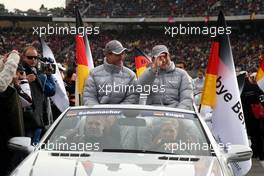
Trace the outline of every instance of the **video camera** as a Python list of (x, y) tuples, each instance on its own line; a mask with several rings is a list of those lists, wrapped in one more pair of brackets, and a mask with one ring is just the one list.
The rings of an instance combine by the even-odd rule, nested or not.
[(39, 60), (38, 65), (38, 69), (41, 73), (48, 74), (55, 74), (56, 72), (56, 64), (54, 64), (54, 62), (52, 58), (46, 57), (41, 57)]

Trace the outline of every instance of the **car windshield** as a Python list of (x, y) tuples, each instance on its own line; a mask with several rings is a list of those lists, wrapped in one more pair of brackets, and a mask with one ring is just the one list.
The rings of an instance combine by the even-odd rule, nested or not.
[(188, 113), (150, 110), (112, 109), (74, 109), (67, 112), (42, 145), (42, 149), (48, 150), (65, 151), (78, 151), (109, 152), (124, 152), (147, 153), (162, 153), (178, 155), (211, 155), (211, 150), (210, 145), (198, 119), (195, 114)]

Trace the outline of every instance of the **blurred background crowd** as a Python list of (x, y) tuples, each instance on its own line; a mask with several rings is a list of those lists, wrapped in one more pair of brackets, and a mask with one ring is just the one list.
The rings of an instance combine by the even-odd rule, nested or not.
[[(152, 47), (157, 44), (165, 44), (170, 50), (171, 56), (173, 61), (184, 61), (186, 64), (186, 69), (192, 77), (197, 72), (199, 68), (205, 69), (207, 65), (207, 62), (210, 50), (210, 45), (213, 39), (208, 37), (196, 35), (186, 36), (179, 36), (175, 39), (164, 35), (164, 30), (151, 30), (148, 29), (144, 30), (127, 30), (123, 31), (109, 30), (101, 31), (100, 35), (96, 36), (89, 36), (89, 38), (95, 67), (103, 63), (103, 48), (108, 41), (115, 39), (122, 41), (123, 45), (130, 49), (136, 47), (148, 54), (150, 53)], [(230, 37), (235, 64), (238, 71), (245, 70), (252, 72), (257, 70), (259, 62), (264, 51), (263, 41), (264, 29), (259, 29), (257, 33), (250, 31), (246, 32), (236, 31), (231, 34)], [(29, 45), (33, 45), (40, 49), (39, 38), (37, 35), (32, 35), (32, 29), (13, 28), (2, 28), (2, 41), (0, 44), (0, 53), (4, 53), (13, 49), (21, 51), (24, 46)], [(48, 35), (45, 39), (55, 55), (56, 60), (66, 66), (73, 66), (75, 61), (75, 36), (71, 35)], [(135, 71), (135, 67), (133, 54), (128, 54), (125, 63), (127, 67), (128, 67)]]
[(264, 4), (262, 0), (200, 0), (198, 4), (197, 1), (193, 0), (104, 0), (100, 1), (94, 0), (66, 0), (67, 6), (65, 9), (61, 8), (56, 8), (48, 9), (43, 5), (41, 8), (40, 13), (32, 9), (25, 12), (18, 9), (11, 13), (8, 13), (8, 11), (2, 11), (1, 14), (16, 15), (24, 15), (28, 14), (32, 15), (43, 16), (47, 15), (61, 17), (74, 17), (74, 12), (72, 6), (78, 5), (81, 9), (81, 11), (84, 17), (151, 17), (169, 17), (167, 16), (184, 17), (202, 16), (211, 15), (217, 15), (219, 9), (224, 10), (226, 15), (246, 15), (254, 13), (255, 14), (260, 14), (264, 12)]

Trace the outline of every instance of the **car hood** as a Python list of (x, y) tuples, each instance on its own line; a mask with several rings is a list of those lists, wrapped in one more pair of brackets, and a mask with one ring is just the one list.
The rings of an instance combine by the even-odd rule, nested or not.
[(79, 156), (75, 155), (75, 157), (63, 156), (53, 156), (59, 154), (57, 153), (45, 151), (38, 151), (33, 153), (25, 160), (19, 166), (13, 173), (13, 175), (20, 176), (56, 176), (60, 175), (67, 176), (122, 176), (126, 175), (141, 176), (173, 176), (177, 173), (186, 176), (201, 175), (206, 175), (212, 171), (213, 165), (220, 165), (215, 157), (207, 156), (177, 156), (173, 155), (151, 154), (120, 153), (94, 152), (89, 153), (87, 156)]

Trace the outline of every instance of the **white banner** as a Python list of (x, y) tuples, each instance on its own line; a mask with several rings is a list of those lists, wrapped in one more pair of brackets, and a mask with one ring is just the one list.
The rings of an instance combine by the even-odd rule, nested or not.
[(51, 97), (51, 98), (54, 103), (62, 113), (64, 111), (69, 107), (69, 101), (65, 88), (64, 83), (62, 79), (62, 77), (59, 70), (58, 65), (57, 67), (56, 61), (53, 54), (51, 50), (43, 39), (41, 39), (42, 48), (43, 52), (43, 57), (45, 57), (53, 59), (54, 63), (55, 64), (56, 64), (56, 73), (53, 75), (55, 79), (56, 85), (56, 91), (55, 95)]

